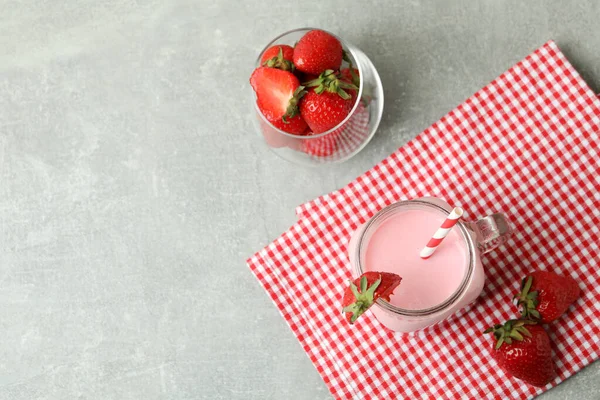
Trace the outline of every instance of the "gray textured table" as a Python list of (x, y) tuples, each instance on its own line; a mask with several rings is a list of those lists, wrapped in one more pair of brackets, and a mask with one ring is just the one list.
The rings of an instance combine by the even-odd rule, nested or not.
[[(248, 2), (125, 0), (51, 2), (30, 0), (0, 2), (0, 399), (329, 399), (328, 391), (282, 318), (243, 262), (245, 258), (277, 236), (294, 221), (294, 206), (341, 186), (377, 162), (547, 40), (553, 38), (594, 89), (600, 90), (600, 10), (596, 1), (530, 2), (428, 2), (384, 0), (367, 9), (367, 2), (323, 1), (317, 3), (264, 0), (255, 5)], [(291, 27), (318, 26), (334, 31), (365, 50), (379, 70), (385, 88), (386, 106), (379, 133), (363, 152), (345, 164), (323, 169), (305, 169), (281, 161), (265, 147), (252, 128), (247, 80), (254, 57), (270, 37)], [(600, 366), (596, 363), (541, 398), (545, 399), (598, 399)]]

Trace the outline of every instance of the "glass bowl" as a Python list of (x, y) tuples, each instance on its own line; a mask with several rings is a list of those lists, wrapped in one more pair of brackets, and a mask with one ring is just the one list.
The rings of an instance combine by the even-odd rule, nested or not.
[[(376, 132), (382, 116), (384, 100), (381, 80), (374, 66), (368, 57), (359, 49), (333, 34), (338, 39), (354, 65), (359, 70), (360, 84), (356, 102), (348, 116), (342, 122), (332, 129), (322, 133), (303, 136), (287, 133), (273, 126), (261, 113), (256, 103), (256, 96), (253, 90), (253, 108), (257, 129), (270, 149), (281, 158), (295, 163), (312, 166), (346, 161), (363, 149)], [(263, 53), (269, 48), (278, 44), (286, 44), (292, 46), (307, 32), (316, 28), (302, 28), (289, 31), (280, 35), (271, 41), (261, 52), (256, 61), (254, 68), (259, 67)], [(344, 61), (341, 68), (348, 67), (348, 63)]]

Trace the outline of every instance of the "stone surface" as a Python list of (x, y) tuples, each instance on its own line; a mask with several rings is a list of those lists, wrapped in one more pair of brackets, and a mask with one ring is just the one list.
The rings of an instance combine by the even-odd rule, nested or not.
[[(512, 65), (552, 37), (595, 90), (600, 90), (599, 2), (592, 1), (447, 1), (429, 2), (382, 0), (369, 7), (365, 1), (289, 2), (116, 0), (8, 1), (0, 3), (0, 332), (0, 399), (330, 399), (327, 388), (271, 302), (245, 265), (244, 259), (294, 223), (294, 206), (344, 185), (411, 138)], [(306, 169), (281, 161), (263, 145), (250, 120), (251, 98), (247, 80), (257, 53), (273, 36), (290, 28), (312, 26), (327, 28), (362, 48), (377, 66), (384, 84), (386, 103), (381, 129), (366, 149), (347, 163), (322, 169)], [(600, 364), (594, 364), (540, 398), (546, 400), (599, 398)]]

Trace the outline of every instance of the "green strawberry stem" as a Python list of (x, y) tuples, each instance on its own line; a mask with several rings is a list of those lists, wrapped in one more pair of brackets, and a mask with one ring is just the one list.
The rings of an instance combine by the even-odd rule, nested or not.
[(538, 292), (536, 291), (530, 292), (533, 282), (533, 277), (529, 276), (521, 281), (521, 292), (513, 298), (517, 302), (517, 306), (521, 307), (521, 317), (526, 319), (539, 320), (541, 317), (539, 312), (537, 309), (538, 303)]
[(360, 86), (360, 79), (355, 73), (352, 60), (348, 54), (344, 49), (342, 52), (343, 56), (343, 60), (345, 60), (349, 65), (349, 70), (351, 75), (351, 79), (353, 84), (358, 87)]
[(497, 341), (495, 347), (496, 351), (505, 343), (509, 345), (512, 344), (513, 340), (522, 341), (526, 337), (531, 337), (531, 334), (525, 325), (533, 325), (537, 322), (525, 319), (508, 320), (505, 324), (497, 324), (485, 330), (484, 333), (493, 333)]
[(263, 65), (268, 67), (281, 69), (281, 70), (294, 72), (295, 68), (294, 64), (291, 61), (284, 59), (282, 47), (279, 47), (278, 55), (266, 61)]
[(344, 89), (358, 90), (358, 86), (339, 79), (339, 75), (332, 70), (327, 70), (322, 73), (316, 79), (303, 83), (304, 86), (309, 87), (315, 87), (314, 91), (317, 94), (321, 94), (326, 91), (333, 93), (336, 93), (345, 100), (352, 99), (351, 95), (347, 93)]
[(287, 119), (294, 117), (300, 113), (298, 105), (300, 100), (306, 93), (304, 86), (299, 86), (294, 92), (292, 97), (289, 102), (285, 113), (282, 118), (283, 122), (287, 124), (288, 123)]
[(360, 281), (360, 293), (354, 283), (351, 280), (350, 285), (351, 290), (355, 297), (355, 302), (343, 308), (343, 313), (352, 312), (350, 323), (354, 323), (358, 317), (360, 317), (375, 301), (374, 297), (376, 289), (377, 289), (381, 282), (381, 276), (369, 287), (367, 287), (367, 279), (364, 275)]
[(349, 55), (346, 50), (343, 49), (342, 52), (342, 57), (344, 61), (348, 62), (350, 69), (353, 65), (352, 61)]

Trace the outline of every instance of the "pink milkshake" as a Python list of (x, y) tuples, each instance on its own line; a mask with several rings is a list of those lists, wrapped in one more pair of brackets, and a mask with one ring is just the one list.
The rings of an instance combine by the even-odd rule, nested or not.
[(479, 252), (490, 251), (506, 241), (510, 234), (510, 228), (504, 216), (495, 214), (475, 222), (459, 221), (429, 259), (421, 259), (420, 252), (447, 217), (452, 207), (442, 200), (435, 198), (424, 198), (396, 203), (380, 211), (370, 220), (356, 230), (349, 244), (349, 256), (355, 278), (368, 271), (389, 272), (402, 276), (402, 281), (388, 302), (381, 299), (370, 309), (383, 325), (394, 331), (409, 332), (421, 329), (443, 320), (475, 300), (482, 291), (485, 278)]
[(441, 211), (431, 208), (401, 210), (382, 223), (372, 235), (366, 249), (365, 271), (392, 272), (402, 277), (401, 286), (390, 299), (390, 304), (403, 309), (414, 310), (428, 309), (444, 302), (458, 289), (469, 266), (469, 253), (468, 244), (458, 228), (451, 231), (432, 257), (422, 260), (419, 253), (440, 225), (444, 222), (446, 215)]

